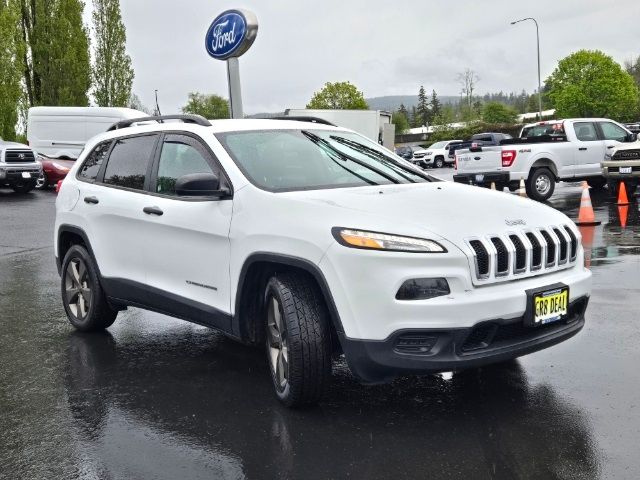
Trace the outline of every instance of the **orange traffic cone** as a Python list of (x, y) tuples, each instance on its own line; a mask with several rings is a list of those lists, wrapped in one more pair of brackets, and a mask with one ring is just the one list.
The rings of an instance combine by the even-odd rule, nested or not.
[(618, 198), (617, 205), (629, 205), (629, 201), (627, 196), (625, 183), (622, 180), (619, 184), (619, 193)]
[(626, 206), (618, 206), (618, 210), (621, 228), (624, 229), (626, 228), (628, 215), (629, 206), (624, 205)]
[(589, 187), (586, 181), (583, 181), (583, 187), (580, 206), (579, 211), (578, 219), (575, 225), (586, 226), (593, 226), (598, 225), (602, 222), (595, 220), (595, 216), (590, 197), (589, 191)]

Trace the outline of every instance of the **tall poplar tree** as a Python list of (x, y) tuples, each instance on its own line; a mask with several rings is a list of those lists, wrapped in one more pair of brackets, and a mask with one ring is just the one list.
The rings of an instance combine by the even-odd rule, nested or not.
[(15, 129), (18, 117), (18, 109), (22, 94), (21, 83), (23, 71), (22, 65), (23, 57), (23, 45), (21, 37), (16, 29), (19, 19), (20, 7), (17, 0), (0, 0), (0, 133), (0, 137), (6, 140), (15, 140)]
[(119, 0), (94, 0), (93, 21), (93, 26), (95, 33), (95, 44), (94, 48), (95, 58), (93, 69), (94, 96), (96, 103), (100, 106), (111, 106), (122, 107), (127, 106), (130, 98), (134, 74), (131, 64), (130, 56), (126, 53), (126, 30), (122, 20)]
[(82, 20), (84, 4), (81, 0), (20, 0), (20, 19), (19, 26), (25, 47), (23, 56), (24, 78), (28, 106), (46, 105), (59, 106), (88, 106), (88, 92), (91, 82), (91, 75), (89, 52), (89, 36)]

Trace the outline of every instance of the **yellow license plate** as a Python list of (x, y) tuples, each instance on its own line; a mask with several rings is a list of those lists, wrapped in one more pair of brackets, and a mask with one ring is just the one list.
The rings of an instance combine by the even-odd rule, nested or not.
[(534, 325), (541, 325), (551, 323), (563, 319), (568, 313), (568, 308), (569, 292), (568, 287), (561, 287), (556, 289), (535, 294), (533, 298), (534, 304)]

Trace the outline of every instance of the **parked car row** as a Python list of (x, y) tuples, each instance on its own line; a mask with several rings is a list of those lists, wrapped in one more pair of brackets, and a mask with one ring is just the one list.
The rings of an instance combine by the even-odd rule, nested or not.
[(397, 147), (396, 154), (422, 168), (441, 168), (445, 166), (453, 166), (454, 161), (453, 156), (449, 156), (449, 151), (452, 146), (463, 142), (460, 140), (449, 140), (437, 142), (426, 148), (421, 146), (413, 146)]

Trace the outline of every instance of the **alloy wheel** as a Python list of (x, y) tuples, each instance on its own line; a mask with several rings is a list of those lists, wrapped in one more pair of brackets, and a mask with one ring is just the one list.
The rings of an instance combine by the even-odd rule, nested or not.
[(273, 296), (268, 299), (267, 322), (267, 350), (274, 379), (279, 389), (283, 391), (287, 384), (289, 375), (288, 350), (288, 342), (286, 326), (281, 311), (280, 302)]
[(89, 284), (89, 277), (86, 263), (81, 258), (73, 258), (67, 265), (65, 276), (65, 300), (72, 314), (77, 318), (81, 320), (86, 317), (91, 306), (92, 294), (91, 288)]
[(46, 177), (44, 172), (41, 172), (36, 181), (36, 183), (35, 187), (38, 189), (43, 189), (46, 185)]

